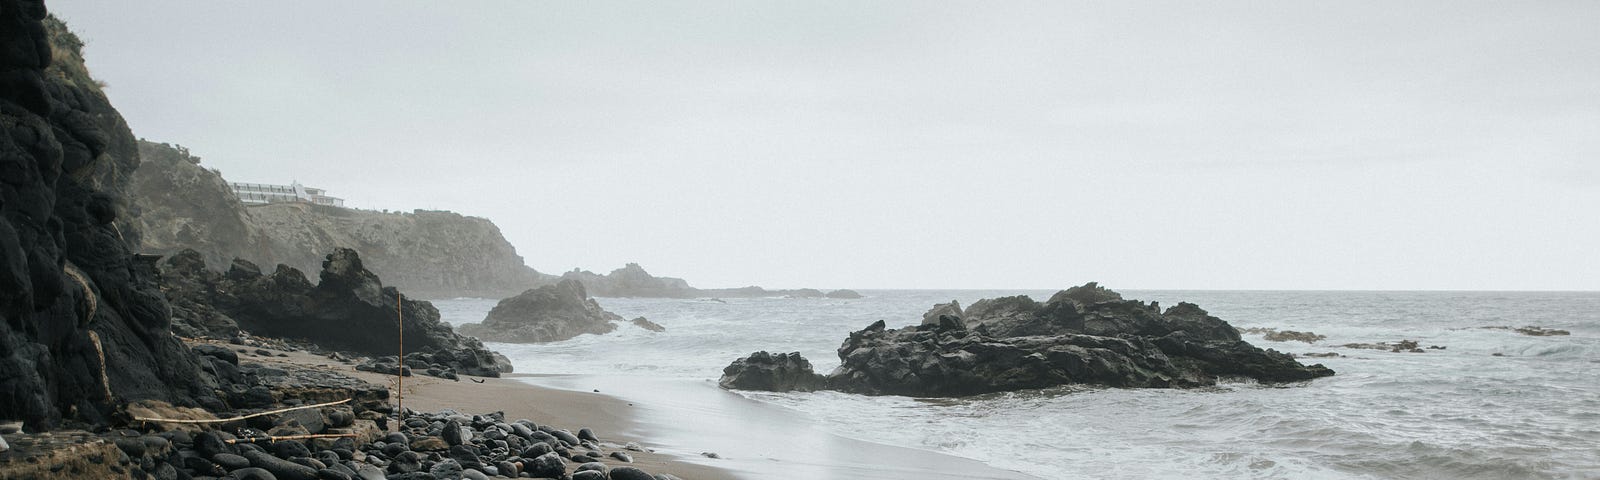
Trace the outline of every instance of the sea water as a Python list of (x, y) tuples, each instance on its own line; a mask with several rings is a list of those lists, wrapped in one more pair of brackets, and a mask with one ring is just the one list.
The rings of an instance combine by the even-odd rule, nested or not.
[[(836, 393), (727, 392), (788, 410), (815, 427), (844, 437), (942, 452), (1049, 479), (1072, 478), (1600, 478), (1600, 293), (1466, 292), (1128, 291), (1123, 297), (1170, 304), (1194, 302), (1239, 328), (1261, 327), (1314, 332), (1328, 337), (1316, 343), (1266, 341), (1259, 335), (1244, 336), (1255, 345), (1298, 354), (1335, 352), (1342, 358), (1301, 358), (1305, 363), (1323, 363), (1339, 374), (1309, 382), (1279, 385), (1232, 382), (1209, 388), (1185, 390), (1064, 387), (957, 398), (928, 399)], [(755, 351), (800, 352), (824, 374), (839, 364), (835, 351), (848, 334), (882, 318), (891, 328), (917, 324), (934, 303), (1024, 294), (1044, 301), (1053, 291), (960, 291), (865, 291), (863, 299), (598, 299), (605, 308), (628, 318), (644, 316), (668, 329), (658, 334), (621, 322), (617, 332), (540, 345), (492, 344), (524, 372), (677, 380), (710, 391), (728, 362)], [(449, 323), (480, 322), (495, 300), (459, 299), (434, 302)], [(1393, 342), (1407, 339), (1447, 348), (1410, 354), (1339, 347), (1348, 343)], [(1529, 325), (1568, 330), (1572, 335), (1536, 337), (1486, 327)]]

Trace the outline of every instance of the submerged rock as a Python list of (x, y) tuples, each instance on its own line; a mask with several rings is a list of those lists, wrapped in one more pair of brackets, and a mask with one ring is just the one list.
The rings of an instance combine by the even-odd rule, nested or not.
[(1308, 343), (1314, 343), (1318, 341), (1326, 339), (1326, 336), (1309, 332), (1305, 332), (1287, 330), (1283, 331), (1277, 331), (1267, 332), (1263, 338), (1268, 341), (1282, 342), (1297, 341)]
[(757, 351), (746, 357), (738, 359), (724, 369), (724, 373), (718, 384), (724, 388), (733, 389), (773, 391), (811, 391), (823, 388), (826, 383), (826, 378), (814, 372), (811, 363), (797, 352), (782, 354), (774, 354), (764, 351)]
[[(1023, 296), (980, 300), (963, 314), (956, 302), (940, 304), (925, 314), (921, 325), (889, 330), (882, 320), (851, 334), (838, 351), (842, 364), (824, 380), (826, 388), (857, 393), (920, 396), (957, 396), (1070, 384), (1166, 388), (1214, 385), (1221, 376), (1242, 376), (1266, 382), (1305, 381), (1335, 373), (1321, 365), (1304, 366), (1288, 354), (1256, 347), (1240, 339), (1238, 330), (1194, 305), (1183, 302), (1162, 312), (1156, 304), (1123, 299), (1120, 294), (1092, 283), (1059, 292), (1044, 304)], [(790, 386), (789, 378), (810, 378), (809, 363), (797, 355), (779, 357), (759, 352), (729, 365), (721, 382), (725, 388), (780, 390)]]
[(614, 331), (622, 317), (602, 309), (596, 301), (589, 297), (582, 282), (568, 278), (556, 284), (528, 290), (514, 297), (501, 300), (488, 314), (482, 323), (461, 324), (461, 332), (484, 340), (514, 343), (542, 343), (566, 340), (584, 334), (605, 334)]
[(632, 324), (641, 328), (654, 332), (661, 332), (665, 331), (665, 327), (650, 321), (644, 317), (637, 317), (631, 321)]

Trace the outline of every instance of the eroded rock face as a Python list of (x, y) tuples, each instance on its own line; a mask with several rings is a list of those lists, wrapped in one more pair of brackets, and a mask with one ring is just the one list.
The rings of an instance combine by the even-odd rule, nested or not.
[(724, 373), (719, 382), (720, 387), (731, 389), (772, 391), (811, 391), (823, 388), (827, 381), (826, 377), (815, 373), (810, 362), (797, 352), (782, 354), (774, 354), (764, 351), (757, 351), (746, 357), (738, 359), (724, 369)]
[(103, 424), (117, 405), (149, 398), (188, 407), (211, 394), (190, 351), (168, 330), (168, 307), (154, 281), (154, 258), (136, 256), (128, 245), (137, 244), (140, 234), (123, 199), (129, 175), (140, 163), (132, 132), (84, 67), (81, 41), (47, 13), (41, 1), (0, 0), (0, 412), (0, 416), (22, 419), (29, 430), (42, 430), (69, 421)]
[(566, 340), (584, 334), (605, 334), (614, 331), (622, 317), (602, 309), (596, 301), (589, 297), (583, 284), (573, 278), (567, 278), (558, 283), (528, 290), (514, 297), (501, 300), (488, 314), (482, 323), (461, 324), (460, 332), (483, 340), (514, 343), (542, 343)]
[(323, 255), (341, 246), (364, 252), (365, 267), (408, 294), (425, 298), (449, 298), (462, 295), (505, 296), (551, 281), (553, 277), (532, 270), (490, 220), (443, 211), (383, 212), (304, 204), (272, 204), (246, 207), (237, 199), (220, 172), (201, 166), (201, 159), (180, 146), (142, 141), (137, 145), (145, 162), (133, 174), (129, 198), (140, 214), (138, 224), (145, 232), (138, 247), (144, 253), (171, 255), (188, 248), (199, 251), (210, 266), (223, 266), (238, 257), (263, 265), (287, 264), (303, 271), (319, 270)]
[[(1162, 312), (1158, 305), (1123, 299), (1121, 295), (1092, 283), (1059, 292), (1043, 304), (1024, 296), (979, 300), (963, 313), (955, 302), (936, 305), (918, 326), (889, 330), (882, 320), (851, 334), (838, 351), (842, 365), (827, 377), (827, 388), (857, 393), (920, 396), (957, 396), (1070, 384), (1163, 388), (1214, 385), (1220, 376), (1243, 376), (1266, 382), (1301, 381), (1334, 374), (1322, 365), (1304, 366), (1288, 354), (1261, 349), (1241, 340), (1237, 330), (1193, 304), (1181, 303)], [(731, 374), (750, 369), (743, 358), (724, 372)]]
[(167, 294), (178, 307), (175, 316), (180, 330), (196, 332), (198, 336), (225, 337), (238, 328), (260, 336), (305, 340), (326, 348), (380, 356), (394, 354), (399, 345), (401, 319), (396, 316), (403, 313), (405, 348), (409, 356), (425, 353), (431, 363), (449, 366), (462, 375), (495, 376), (510, 369), (476, 339), (456, 334), (449, 325), (439, 320), (439, 312), (428, 302), (407, 298), (392, 287), (384, 287), (378, 277), (365, 269), (357, 252), (349, 249), (339, 249), (326, 256), (318, 283), (313, 286), (299, 270), (281, 264), (269, 275), (247, 261), (236, 260), (225, 275), (209, 271), (199, 253), (188, 249), (170, 258), (162, 275)]

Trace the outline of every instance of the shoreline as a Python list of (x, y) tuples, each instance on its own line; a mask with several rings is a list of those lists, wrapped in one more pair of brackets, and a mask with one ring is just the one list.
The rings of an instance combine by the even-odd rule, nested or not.
[[(416, 375), (405, 378), (403, 404), (410, 411), (435, 412), (448, 409), (469, 415), (503, 411), (507, 420), (525, 418), (540, 424), (572, 429), (591, 428), (605, 442), (624, 444), (631, 442), (647, 445), (655, 444), (648, 437), (640, 436), (631, 416), (629, 403), (609, 396), (543, 388), (517, 380), (518, 373), (500, 378), (463, 376), (460, 382), (435, 377)], [(631, 452), (633, 466), (655, 473), (671, 474), (690, 480), (735, 480), (739, 478), (728, 471), (709, 466), (688, 462), (676, 456), (657, 452)], [(294, 352), (266, 348), (270, 353), (287, 355), (280, 357), (241, 355), (240, 362), (287, 363), (306, 367), (325, 368), (378, 385), (388, 385), (392, 393), (394, 376), (355, 370), (352, 365), (302, 350)], [(610, 458), (603, 463), (617, 465)]]
[[(668, 473), (689, 480), (731, 480), (761, 478), (950, 479), (1038, 480), (1038, 477), (990, 466), (980, 461), (939, 452), (854, 439), (823, 431), (792, 411), (691, 380), (667, 380), (619, 376), (512, 373), (499, 378), (467, 377), (458, 382), (429, 376), (406, 377), (404, 407), (417, 411), (456, 410), (467, 414), (503, 411), (508, 419), (523, 418), (564, 428), (592, 428), (606, 441), (621, 444), (634, 442), (654, 451), (634, 453), (632, 465), (656, 473)], [(374, 384), (392, 386), (394, 376), (354, 370), (353, 366), (305, 351), (289, 352), (268, 349), (288, 357), (241, 356), (241, 361), (276, 362), (331, 369)], [(702, 452), (716, 452), (721, 458), (703, 457)]]

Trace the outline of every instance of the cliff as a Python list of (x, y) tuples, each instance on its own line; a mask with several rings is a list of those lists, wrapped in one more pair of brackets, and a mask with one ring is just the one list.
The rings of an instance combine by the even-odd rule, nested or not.
[(145, 162), (133, 175), (133, 206), (144, 234), (140, 247), (142, 253), (170, 255), (189, 248), (198, 251), (209, 265), (228, 265), (235, 257), (263, 265), (285, 264), (303, 271), (319, 271), (325, 253), (346, 247), (360, 252), (367, 267), (390, 285), (424, 298), (465, 296), (506, 297), (542, 283), (548, 277), (526, 266), (523, 259), (490, 220), (442, 211), (382, 212), (305, 204), (242, 205), (218, 171), (204, 168), (199, 159), (181, 147), (140, 141)]
[(146, 398), (193, 406), (196, 398), (211, 394), (189, 349), (170, 333), (168, 307), (154, 281), (154, 258), (136, 257), (130, 246), (139, 243), (139, 228), (123, 202), (131, 173), (139, 166), (138, 150), (129, 128), (84, 66), (81, 41), (36, 0), (0, 0), (0, 416), (23, 420), (29, 430), (47, 429), (65, 422), (106, 423), (120, 404)]

